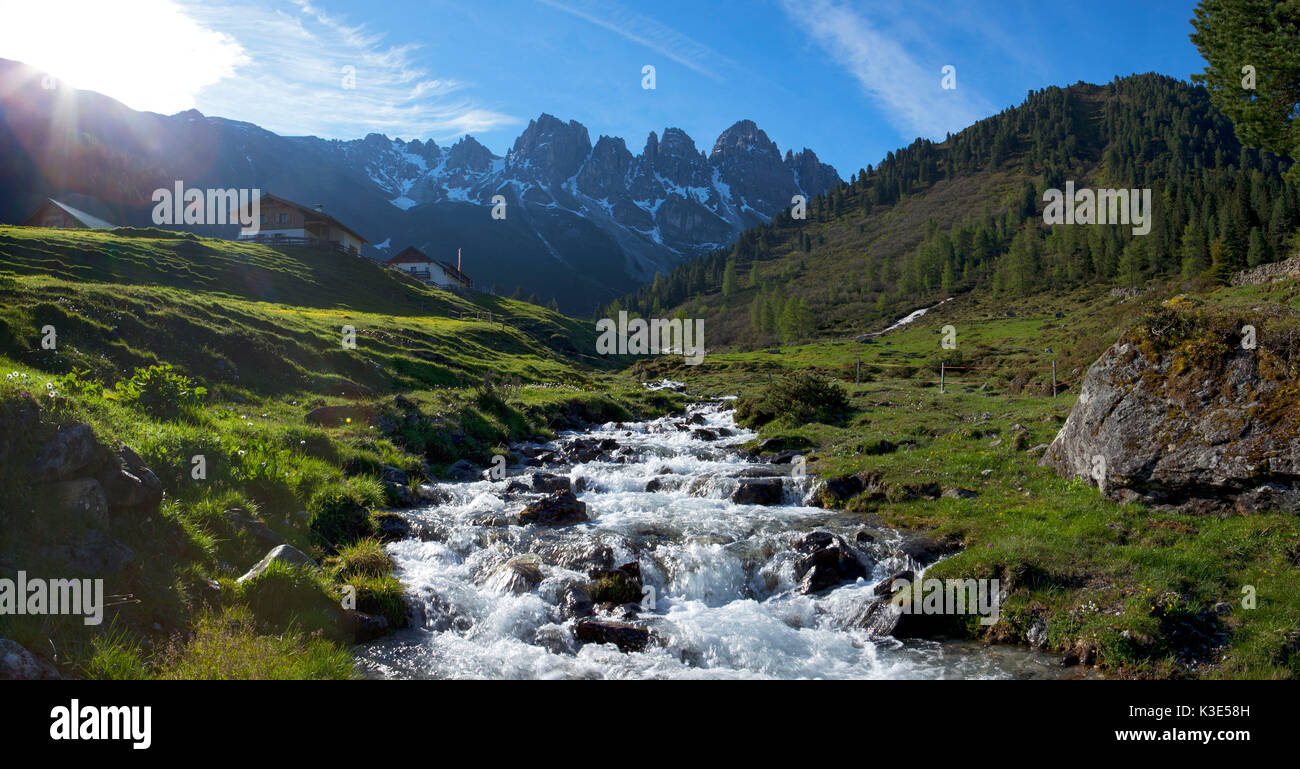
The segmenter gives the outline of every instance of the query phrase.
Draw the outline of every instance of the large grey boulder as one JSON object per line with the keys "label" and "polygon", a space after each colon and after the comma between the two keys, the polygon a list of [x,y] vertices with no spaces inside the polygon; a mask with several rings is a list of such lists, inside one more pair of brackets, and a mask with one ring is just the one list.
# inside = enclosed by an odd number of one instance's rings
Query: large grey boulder
{"label": "large grey boulder", "polygon": [[527,554],[514,557],[496,569],[488,580],[488,586],[499,593],[517,595],[529,592],[541,582],[544,577],[540,561],[535,555]]}
{"label": "large grey boulder", "polygon": [[521,478],[532,492],[551,494],[572,489],[569,477],[541,472],[533,472]]}
{"label": "large grey boulder", "polygon": [[1203,511],[1216,509],[1300,511],[1300,442],[1294,410],[1280,384],[1260,374],[1258,350],[1244,350],[1233,341],[1210,336],[1203,342],[1192,339],[1163,351],[1131,332],[1104,353],[1085,375],[1075,407],[1040,462],[1065,475],[1087,479],[1108,497]]}
{"label": "large grey boulder", "polygon": [[457,481],[469,481],[476,480],[481,472],[479,468],[466,460],[462,458],[447,468],[446,475],[450,480]]}

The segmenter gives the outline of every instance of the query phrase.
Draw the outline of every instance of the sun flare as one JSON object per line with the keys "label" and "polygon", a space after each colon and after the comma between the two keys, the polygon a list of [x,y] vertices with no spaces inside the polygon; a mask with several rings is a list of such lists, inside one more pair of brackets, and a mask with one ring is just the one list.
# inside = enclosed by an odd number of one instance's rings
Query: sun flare
{"label": "sun flare", "polygon": [[199,90],[234,74],[234,69],[248,58],[239,44],[227,36],[201,26],[171,0],[127,0],[110,4],[93,0],[46,0],[37,4],[0,0],[0,57],[20,61],[48,73],[70,87],[101,92],[133,108],[168,114],[194,107]]}

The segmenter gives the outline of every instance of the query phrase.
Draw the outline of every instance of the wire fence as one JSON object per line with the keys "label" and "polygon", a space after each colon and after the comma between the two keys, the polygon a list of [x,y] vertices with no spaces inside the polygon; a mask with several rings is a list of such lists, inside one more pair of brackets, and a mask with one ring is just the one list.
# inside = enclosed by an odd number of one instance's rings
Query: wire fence
{"label": "wire fence", "polygon": [[[900,381],[907,381],[938,385],[942,394],[948,385],[970,385],[969,381],[949,377],[948,372],[959,371],[1005,371],[1005,366],[952,365],[945,362],[934,363],[889,363],[869,361],[864,364],[860,358],[854,363],[854,374],[855,384],[861,384],[861,370],[864,365],[869,368],[901,368],[915,370],[922,370],[934,366],[939,378],[918,380],[911,377],[892,377]],[[1081,380],[1082,375],[1066,380],[1059,380],[1057,374],[1057,360],[1053,359],[1050,364],[1041,364],[1043,374],[1050,373],[1052,398],[1057,396],[1062,391]]]}

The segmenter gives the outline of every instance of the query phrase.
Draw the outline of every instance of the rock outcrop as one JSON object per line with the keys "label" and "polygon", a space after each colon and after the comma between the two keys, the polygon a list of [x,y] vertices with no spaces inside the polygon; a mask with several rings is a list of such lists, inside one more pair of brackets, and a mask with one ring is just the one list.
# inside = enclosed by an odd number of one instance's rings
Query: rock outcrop
{"label": "rock outcrop", "polygon": [[[112,536],[120,524],[142,521],[157,513],[163,498],[163,485],[138,454],[126,445],[109,446],[99,440],[90,425],[80,422],[53,430],[40,424],[40,406],[28,396],[17,399],[0,422],[0,455],[25,471],[21,480],[28,485],[28,495],[34,500],[32,514],[40,519],[40,535],[27,543],[30,555],[47,562],[53,568],[75,570],[78,574],[105,576],[119,571],[135,560],[135,551]],[[17,453],[20,449],[27,452],[26,459]]]}
{"label": "rock outcrop", "polygon": [[1284,334],[1269,337],[1265,319],[1254,319],[1260,326],[1255,349],[1243,349],[1242,320],[1199,313],[1187,299],[1174,299],[1109,349],[1085,375],[1077,404],[1040,462],[1066,475],[1088,479],[1110,498],[1202,511],[1235,508],[1243,513],[1259,510],[1300,511],[1300,409],[1296,407],[1297,388],[1287,375],[1289,352],[1276,348]]}

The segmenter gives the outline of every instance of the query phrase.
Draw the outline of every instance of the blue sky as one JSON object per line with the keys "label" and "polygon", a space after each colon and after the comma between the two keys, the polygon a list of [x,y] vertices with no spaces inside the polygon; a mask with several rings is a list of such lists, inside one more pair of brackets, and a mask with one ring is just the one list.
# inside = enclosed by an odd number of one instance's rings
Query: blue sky
{"label": "blue sky", "polygon": [[[26,61],[79,87],[102,91],[134,107],[168,113],[194,107],[206,113],[253,122],[279,133],[354,139],[372,131],[405,138],[433,138],[443,145],[468,132],[502,155],[531,118],[543,112],[584,123],[592,134],[621,136],[639,153],[649,131],[680,126],[706,153],[719,133],[738,119],[753,119],[784,149],[810,147],[845,176],[920,136],[937,138],[1022,101],[1027,90],[1153,70],[1186,79],[1203,65],[1188,36],[1194,2],[1091,0],[1085,3],[831,0],[418,0],[365,3],[341,0],[123,0],[112,4],[91,0],[0,0],[0,57]],[[943,66],[956,67],[956,90],[941,89]],[[656,67],[656,89],[641,88],[645,65]],[[347,66],[356,80],[344,83]]]}

